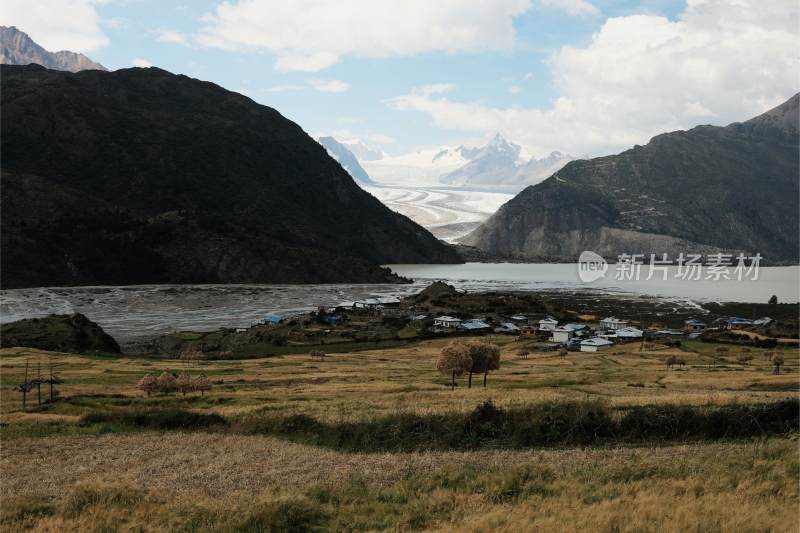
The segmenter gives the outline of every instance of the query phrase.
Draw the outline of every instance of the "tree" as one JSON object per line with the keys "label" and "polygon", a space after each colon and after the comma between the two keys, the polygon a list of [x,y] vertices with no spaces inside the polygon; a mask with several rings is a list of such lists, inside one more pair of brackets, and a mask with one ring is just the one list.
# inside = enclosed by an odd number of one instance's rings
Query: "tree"
{"label": "tree", "polygon": [[325,352],[321,350],[310,350],[310,355],[312,359],[324,360],[326,356]]}
{"label": "tree", "polygon": [[140,379],[138,383],[138,388],[144,392],[145,392],[148,397],[153,393],[158,390],[158,382],[155,376],[151,374],[147,374]]}
{"label": "tree", "polygon": [[773,305],[779,304],[778,303],[778,299],[776,295],[772,295],[768,301],[768,304]]}
{"label": "tree", "polygon": [[562,357],[564,357],[568,355],[568,351],[567,349],[562,347],[562,348],[559,349],[559,355]]}
{"label": "tree", "polygon": [[777,352],[772,356],[771,361],[774,366],[774,374],[779,376],[780,372],[780,367],[784,364],[785,360],[783,354]]}
{"label": "tree", "polygon": [[468,348],[462,343],[451,341],[441,351],[436,365],[438,371],[446,375],[452,375],[452,389],[455,390],[455,380],[456,376],[460,376],[471,369],[472,363]]}
{"label": "tree", "polygon": [[200,391],[202,396],[205,391],[209,391],[212,389],[212,385],[209,379],[205,375],[201,374],[194,379],[194,389]]}
{"label": "tree", "polygon": [[192,377],[186,373],[182,373],[175,381],[175,387],[185,396],[187,392],[191,392],[194,388],[194,383]]}
{"label": "tree", "polygon": [[525,359],[527,359],[530,353],[529,350],[523,349],[518,352],[518,357]]}
{"label": "tree", "polygon": [[176,379],[174,375],[169,371],[164,371],[157,379],[157,389],[159,392],[167,394],[174,391],[176,388]]}
{"label": "tree", "polygon": [[500,365],[500,350],[498,346],[491,343],[475,342],[468,345],[468,352],[472,362],[470,369],[469,384],[471,388],[471,379],[473,373],[483,373],[484,377],[484,388],[487,384],[487,376],[490,371],[499,369]]}

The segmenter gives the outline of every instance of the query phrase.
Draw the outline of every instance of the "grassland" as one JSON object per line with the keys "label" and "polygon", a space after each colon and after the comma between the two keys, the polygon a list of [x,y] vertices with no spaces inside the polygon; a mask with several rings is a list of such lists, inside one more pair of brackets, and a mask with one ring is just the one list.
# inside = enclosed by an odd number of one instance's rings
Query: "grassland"
{"label": "grassland", "polygon": [[[604,441],[588,446],[510,448],[489,443],[467,450],[432,448],[398,452],[349,450],[303,438],[244,431],[260,420],[284,420],[301,415],[329,425],[360,424],[405,416],[427,417],[469,413],[488,399],[503,411],[577,401],[600,405],[615,416],[637,406],[695,406],[700,409],[738,405],[761,405],[798,397],[799,356],[796,350],[784,350],[786,363],[777,376],[761,350],[752,348],[750,365],[737,363],[738,348],[720,354],[715,344],[697,342],[642,352],[638,344],[622,345],[598,354],[531,353],[526,359],[516,356],[525,344],[501,337],[502,368],[489,376],[487,389],[461,380],[455,392],[447,388],[448,377],[436,374],[434,360],[444,341],[435,340],[406,346],[330,355],[322,362],[305,355],[283,355],[250,360],[186,362],[138,357],[94,357],[17,348],[0,350],[0,417],[3,530],[32,529],[58,531],[145,530],[416,530],[509,531],[538,530],[647,531],[796,531],[798,526],[798,455],[796,432],[760,437],[628,442]],[[86,422],[103,413],[164,412],[166,408],[224,417],[225,425],[162,432],[124,424]],[[142,375],[168,369],[206,374],[215,384],[210,394],[144,396],[135,386]],[[28,411],[21,411],[21,395],[11,388],[22,379],[26,362],[33,373],[40,363],[44,375],[52,362],[62,380],[60,400],[37,407],[35,392],[28,397]],[[672,353],[684,358],[687,366],[669,371],[663,362]]]}

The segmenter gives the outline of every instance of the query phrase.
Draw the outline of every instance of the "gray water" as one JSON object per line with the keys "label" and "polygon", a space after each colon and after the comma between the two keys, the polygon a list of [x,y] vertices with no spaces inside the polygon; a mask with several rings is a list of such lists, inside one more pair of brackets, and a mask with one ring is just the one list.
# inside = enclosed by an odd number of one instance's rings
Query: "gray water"
{"label": "gray water", "polygon": [[592,290],[628,296],[652,295],[687,305],[700,301],[766,302],[773,293],[783,302],[798,302],[800,267],[767,267],[760,269],[759,281],[667,281],[617,282],[609,280],[586,284],[580,282],[575,264],[487,264],[469,263],[462,265],[389,265],[396,273],[415,279],[412,284],[234,285],[157,285],[102,287],[60,287],[20,289],[0,291],[0,323],[58,313],[80,312],[97,322],[123,345],[132,346],[159,335],[179,330],[207,331],[223,327],[245,327],[271,313],[290,315],[309,311],[321,305],[330,305],[377,296],[402,296],[418,292],[434,280],[442,280],[469,291],[504,290]]}

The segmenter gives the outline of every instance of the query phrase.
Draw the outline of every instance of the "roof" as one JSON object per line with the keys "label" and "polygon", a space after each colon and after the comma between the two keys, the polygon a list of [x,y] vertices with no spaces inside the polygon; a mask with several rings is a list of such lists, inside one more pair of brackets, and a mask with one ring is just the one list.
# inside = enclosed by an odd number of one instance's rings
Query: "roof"
{"label": "roof", "polygon": [[603,319],[602,318],[601,322],[623,323],[627,323],[628,321],[623,319],[619,319],[615,317],[608,317]]}
{"label": "roof", "polygon": [[574,330],[566,328],[567,327],[558,327],[553,330],[553,332],[563,332],[572,333]]}
{"label": "roof", "polygon": [[611,345],[614,343],[604,338],[597,337],[592,338],[581,341],[581,345],[592,346],[604,346]]}
{"label": "roof", "polygon": [[685,321],[685,324],[688,325],[705,325],[705,323],[701,321],[695,319],[692,319]]}
{"label": "roof", "polygon": [[556,325],[558,322],[558,321],[552,317],[548,317],[550,316],[544,318],[539,321],[540,323],[543,322],[555,323]]}
{"label": "roof", "polygon": [[509,322],[505,322],[500,324],[500,327],[504,329],[513,330],[519,330],[519,327],[514,324]]}
{"label": "roof", "polygon": [[476,329],[480,329],[489,328],[490,326],[484,322],[477,320],[469,320],[462,323],[461,326],[464,329],[472,330]]}
{"label": "roof", "polygon": [[581,330],[582,329],[587,329],[585,328],[589,327],[584,324],[570,323],[565,325],[564,324],[563,328],[566,329],[573,331]]}
{"label": "roof", "polygon": [[457,318],[445,315],[437,317],[433,320],[440,321],[452,321],[461,322],[461,320]]}
{"label": "roof", "polygon": [[616,335],[619,337],[639,337],[643,336],[643,331],[636,328],[630,327],[627,327],[616,330]]}
{"label": "roof", "polygon": [[513,320],[519,321],[523,321],[527,320],[527,317],[519,315],[509,317]]}
{"label": "roof", "polygon": [[427,318],[427,315],[421,314],[417,314],[419,315],[412,315],[408,318],[411,320],[423,320]]}
{"label": "roof", "polygon": [[278,315],[266,315],[264,319],[265,321],[274,323],[278,323],[284,320],[284,318]]}
{"label": "roof", "polygon": [[751,320],[738,317],[732,317],[727,320],[728,323],[743,324],[751,324],[754,322]]}
{"label": "roof", "polygon": [[753,321],[753,324],[760,325],[769,323],[773,321],[774,320],[769,317],[763,317]]}

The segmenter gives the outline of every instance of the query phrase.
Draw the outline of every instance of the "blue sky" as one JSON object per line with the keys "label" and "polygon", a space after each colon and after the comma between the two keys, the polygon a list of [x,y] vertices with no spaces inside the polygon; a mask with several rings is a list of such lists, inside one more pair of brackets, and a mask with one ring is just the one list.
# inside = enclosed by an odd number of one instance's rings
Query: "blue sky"
{"label": "blue sky", "polygon": [[[444,0],[435,13],[365,14],[359,1],[327,3],[334,8],[315,22],[309,14],[308,38],[294,39],[296,33],[305,31],[305,17],[321,0],[290,2],[296,11],[269,0],[232,0],[224,16],[217,0],[178,2],[142,0],[44,0],[52,9],[37,19],[24,4],[11,0],[0,9],[0,23],[18,26],[47,48],[80,50],[111,69],[148,64],[219,84],[278,110],[310,133],[359,138],[390,153],[401,153],[420,146],[479,142],[498,131],[540,156],[552,149],[596,155],[616,151],[665,130],[744,119],[790,96],[798,88],[796,58],[785,47],[796,43],[797,8],[791,0],[767,17],[757,2],[743,8],[740,2],[684,1],[493,0]],[[741,28],[743,22],[765,32],[741,43],[713,48],[731,34],[725,19]],[[730,74],[748,68],[759,69],[761,80]],[[298,29],[282,32],[273,19],[283,17]],[[376,42],[383,45],[380,24],[386,24],[386,50],[372,54]],[[746,59],[738,58],[736,47],[751,51]],[[468,29],[456,35],[450,27],[460,25]],[[393,35],[394,22],[404,28]],[[444,36],[432,37],[438,26]],[[373,25],[378,38],[368,36]],[[714,91],[726,92],[721,100]]]}

